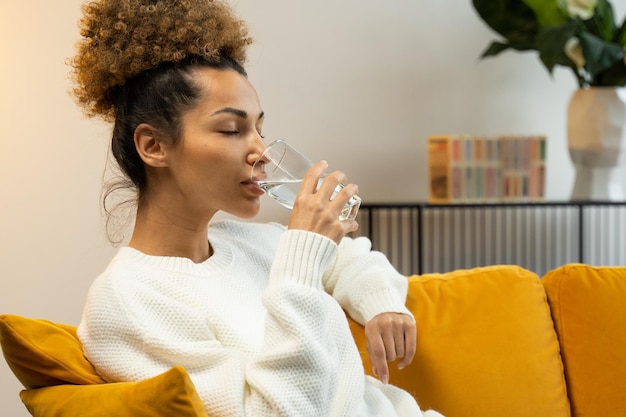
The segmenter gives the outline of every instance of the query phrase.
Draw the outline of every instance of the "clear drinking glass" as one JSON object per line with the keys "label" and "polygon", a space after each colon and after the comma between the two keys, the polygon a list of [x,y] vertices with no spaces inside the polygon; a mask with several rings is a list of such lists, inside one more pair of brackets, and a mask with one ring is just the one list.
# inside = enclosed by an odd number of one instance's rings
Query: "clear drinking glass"
{"label": "clear drinking glass", "polygon": [[[262,190],[272,197],[276,201],[288,209],[293,209],[294,201],[299,190],[305,174],[314,165],[309,159],[283,140],[276,140],[268,145],[264,152],[253,165],[252,172],[252,180],[256,182]],[[339,216],[339,220],[355,219],[362,200],[356,195],[351,197]],[[339,184],[331,197],[331,201],[345,185]],[[259,163],[263,163],[263,167],[258,167]],[[260,172],[265,173],[259,177]],[[324,179],[322,178],[318,187]]]}

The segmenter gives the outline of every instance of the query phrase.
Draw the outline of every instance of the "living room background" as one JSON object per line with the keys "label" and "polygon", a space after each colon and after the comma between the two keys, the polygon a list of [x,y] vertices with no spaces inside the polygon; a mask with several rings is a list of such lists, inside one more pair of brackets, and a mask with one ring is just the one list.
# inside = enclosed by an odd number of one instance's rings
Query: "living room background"
{"label": "living room background", "polygon": [[[284,138],[315,160],[327,159],[332,167],[346,171],[351,182],[357,183],[364,202],[418,202],[427,199],[426,136],[436,133],[513,134],[545,134],[548,139],[547,199],[568,199],[575,173],[568,157],[565,136],[567,102],[577,86],[572,74],[558,67],[550,77],[534,53],[506,53],[496,59],[480,60],[479,55],[495,36],[478,17],[468,0],[341,0],[237,0],[232,2],[240,17],[246,21],[255,40],[249,51],[248,74],[258,91],[266,114],[265,133],[268,139]],[[65,59],[72,56],[82,0],[6,0],[0,3],[0,118],[0,188],[3,193],[0,221],[2,264],[0,268],[0,312],[78,324],[87,289],[115,252],[106,239],[100,197],[110,130],[106,124],[84,118],[68,93],[70,85]],[[29,416],[17,396],[21,387],[4,361],[0,361],[0,400],[4,414],[16,417]],[[286,221],[289,213],[266,197],[258,221]],[[626,13],[626,2],[615,2],[620,17]]]}

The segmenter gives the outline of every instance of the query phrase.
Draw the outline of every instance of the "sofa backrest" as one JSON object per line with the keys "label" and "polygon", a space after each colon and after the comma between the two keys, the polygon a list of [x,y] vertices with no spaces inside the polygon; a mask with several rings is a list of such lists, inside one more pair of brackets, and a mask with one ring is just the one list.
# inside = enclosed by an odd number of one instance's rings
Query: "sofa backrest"
{"label": "sofa backrest", "polygon": [[[545,293],[539,278],[536,274],[516,266],[491,266],[469,270],[459,270],[444,274],[430,274],[410,277],[407,305],[415,316],[418,330],[417,354],[412,364],[403,370],[390,366],[390,383],[400,386],[413,394],[424,409],[433,408],[448,417],[534,417],[538,416],[567,417],[570,411],[558,342]],[[367,371],[371,372],[365,346],[365,339],[359,325],[351,324]]]}
{"label": "sofa backrest", "polygon": [[605,417],[626,417],[626,267],[596,267],[580,264],[569,264],[556,269],[546,274],[542,281],[547,293],[560,343],[573,416],[578,417],[600,416]]}

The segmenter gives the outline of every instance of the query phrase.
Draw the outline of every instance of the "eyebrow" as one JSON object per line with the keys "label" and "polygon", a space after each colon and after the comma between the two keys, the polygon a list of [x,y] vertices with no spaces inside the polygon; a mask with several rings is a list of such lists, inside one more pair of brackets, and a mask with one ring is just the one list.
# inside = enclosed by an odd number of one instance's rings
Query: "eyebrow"
{"label": "eyebrow", "polygon": [[[211,115],[217,115],[223,113],[227,113],[232,114],[241,118],[245,119],[248,117],[248,113],[246,111],[230,107],[226,107],[216,111]],[[264,118],[264,111],[262,111],[259,115],[258,119],[260,119]]]}

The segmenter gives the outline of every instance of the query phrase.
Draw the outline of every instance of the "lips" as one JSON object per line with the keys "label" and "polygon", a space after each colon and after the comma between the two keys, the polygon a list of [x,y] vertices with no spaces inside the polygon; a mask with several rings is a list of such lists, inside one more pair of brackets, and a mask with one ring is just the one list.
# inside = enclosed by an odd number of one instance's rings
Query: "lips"
{"label": "lips", "polygon": [[255,181],[251,180],[245,180],[247,181],[242,181],[241,184],[252,193],[255,195],[259,195],[259,196],[264,194],[264,192],[258,185]]}

